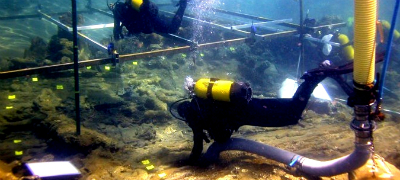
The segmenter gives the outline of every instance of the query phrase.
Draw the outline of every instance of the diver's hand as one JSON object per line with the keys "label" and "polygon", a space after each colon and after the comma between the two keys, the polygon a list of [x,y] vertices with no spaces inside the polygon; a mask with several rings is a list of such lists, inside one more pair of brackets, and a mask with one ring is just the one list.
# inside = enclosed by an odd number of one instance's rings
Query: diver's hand
{"label": "diver's hand", "polygon": [[180,0],[176,5],[176,6],[180,6],[181,7],[186,8],[188,0]]}

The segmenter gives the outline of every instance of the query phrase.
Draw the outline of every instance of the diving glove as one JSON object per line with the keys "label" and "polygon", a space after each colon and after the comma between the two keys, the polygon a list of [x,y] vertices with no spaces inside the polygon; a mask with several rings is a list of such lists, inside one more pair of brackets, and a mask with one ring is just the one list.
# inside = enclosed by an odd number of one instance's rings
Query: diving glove
{"label": "diving glove", "polygon": [[184,9],[187,5],[188,0],[179,0],[179,2],[175,5],[177,6],[184,7]]}

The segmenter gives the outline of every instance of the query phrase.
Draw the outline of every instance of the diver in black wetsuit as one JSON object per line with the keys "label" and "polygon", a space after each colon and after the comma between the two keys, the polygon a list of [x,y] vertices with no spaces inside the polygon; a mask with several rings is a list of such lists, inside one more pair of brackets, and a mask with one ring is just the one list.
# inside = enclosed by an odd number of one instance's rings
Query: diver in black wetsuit
{"label": "diver in black wetsuit", "polygon": [[[341,75],[353,72],[353,63],[349,63],[345,65],[336,67],[322,67],[308,71],[301,78],[305,80],[298,88],[296,92],[292,98],[271,98],[267,99],[251,98],[251,89],[249,85],[245,83],[232,83],[227,91],[221,90],[221,85],[217,89],[220,89],[214,92],[214,88],[219,81],[214,79],[207,80],[207,85],[203,88],[197,88],[200,93],[196,94],[196,87],[198,82],[202,86],[205,81],[197,81],[193,89],[194,94],[191,101],[179,101],[177,108],[181,120],[183,120],[192,128],[194,136],[194,144],[190,158],[191,162],[196,162],[199,158],[203,149],[203,140],[210,142],[208,138],[212,138],[217,142],[225,142],[230,139],[233,132],[238,130],[240,126],[247,125],[266,127],[279,127],[297,124],[298,123],[312,93],[319,83],[327,77],[333,78],[339,84],[349,97],[348,104],[352,107],[353,88],[345,82]],[[375,62],[379,62],[383,60],[383,54],[377,54]],[[228,94],[229,98],[224,98],[213,96],[215,92],[222,96]],[[204,133],[204,129],[208,132],[208,136]],[[223,100],[215,100],[217,98]]]}
{"label": "diver in black wetsuit", "polygon": [[157,33],[175,33],[179,28],[181,24],[182,18],[187,5],[187,0],[180,0],[177,5],[179,7],[175,15],[170,23],[166,22],[170,20],[168,20],[158,14],[158,7],[153,3],[148,0],[125,0],[125,3],[117,2],[110,8],[114,15],[114,27],[113,34],[115,41],[125,37],[122,33],[122,27],[125,26],[128,31],[128,35],[134,34],[141,33],[149,34],[154,32]]}

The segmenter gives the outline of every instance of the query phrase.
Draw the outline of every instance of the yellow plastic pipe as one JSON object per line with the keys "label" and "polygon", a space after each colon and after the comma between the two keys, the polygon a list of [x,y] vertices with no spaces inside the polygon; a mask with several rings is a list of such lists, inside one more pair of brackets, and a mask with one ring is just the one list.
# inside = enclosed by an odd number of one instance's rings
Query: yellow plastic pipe
{"label": "yellow plastic pipe", "polygon": [[354,81],[359,84],[364,85],[370,85],[374,82],[375,68],[375,46],[376,32],[377,10],[377,0],[355,0],[355,4],[354,33],[354,46],[355,50],[354,55]]}

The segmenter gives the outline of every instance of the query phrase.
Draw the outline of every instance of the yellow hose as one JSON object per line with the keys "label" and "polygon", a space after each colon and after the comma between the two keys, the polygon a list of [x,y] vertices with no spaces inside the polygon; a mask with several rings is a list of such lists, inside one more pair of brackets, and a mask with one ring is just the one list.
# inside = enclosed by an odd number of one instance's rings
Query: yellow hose
{"label": "yellow hose", "polygon": [[364,85],[370,85],[374,82],[375,68],[375,44],[376,32],[377,10],[377,0],[355,0],[355,5],[354,34],[354,46],[355,50],[354,55],[354,81],[359,84]]}

